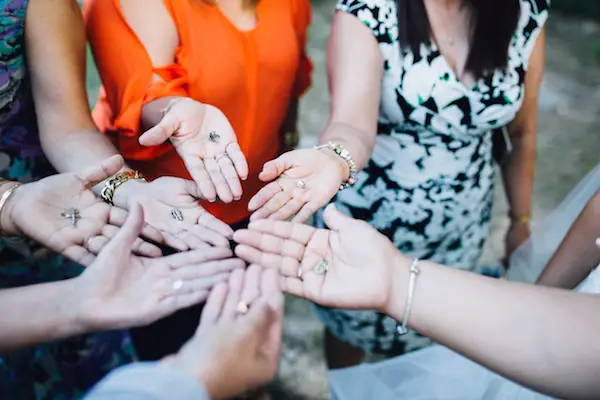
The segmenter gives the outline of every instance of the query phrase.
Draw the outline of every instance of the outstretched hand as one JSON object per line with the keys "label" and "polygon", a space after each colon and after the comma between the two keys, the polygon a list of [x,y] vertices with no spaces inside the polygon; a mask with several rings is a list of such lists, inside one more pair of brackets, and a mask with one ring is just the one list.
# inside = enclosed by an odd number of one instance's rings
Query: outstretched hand
{"label": "outstretched hand", "polygon": [[211,289],[218,283],[227,281],[232,271],[243,269],[244,264],[241,260],[232,258],[233,254],[230,249],[220,248],[207,248],[152,259],[137,256],[131,253],[131,246],[136,241],[144,223],[143,209],[138,205],[133,205],[127,221],[111,241],[107,244],[94,262],[78,277],[74,279],[74,297],[79,300],[74,306],[77,311],[78,318],[88,331],[115,329],[145,325],[167,316],[178,310],[197,304],[207,299]]}
{"label": "outstretched hand", "polygon": [[310,150],[296,150],[285,153],[276,159],[265,164],[259,178],[264,182],[270,182],[257,193],[250,201],[248,207],[252,211],[251,222],[259,219],[286,220],[293,216],[292,222],[305,222],[318,210],[329,202],[339,190],[341,182],[345,180],[348,176],[345,163],[339,156],[328,150],[308,149]]}
{"label": "outstretched hand", "polygon": [[198,102],[189,98],[178,98],[170,102],[161,121],[155,126],[140,136],[139,143],[145,146],[158,146],[169,139],[181,157],[193,180],[197,183],[203,198],[213,202],[218,198],[226,203],[241,199],[242,193],[242,187],[240,181],[248,178],[248,165],[245,157],[240,148],[234,131],[226,116],[216,107]]}
{"label": "outstretched hand", "polygon": [[[108,205],[98,198],[90,189],[93,185],[116,173],[123,165],[123,157],[114,156],[80,174],[66,173],[51,176],[19,187],[9,199],[2,214],[2,228],[6,234],[29,237],[49,248],[85,266],[90,265],[98,254],[117,233],[127,218],[127,211]],[[162,255],[159,248],[136,237],[131,243],[134,253],[150,257],[156,257]],[[149,226],[144,226],[139,234],[156,242],[163,242],[163,236],[159,231]]]}
{"label": "outstretched hand", "polygon": [[386,307],[391,288],[390,280],[400,254],[388,239],[364,222],[355,220],[339,212],[334,206],[330,205],[325,211],[324,220],[329,229],[316,229],[306,225],[287,222],[263,220],[251,222],[247,230],[236,231],[233,238],[239,244],[235,250],[237,256],[251,263],[278,270],[281,276],[282,289],[291,294],[305,298],[325,306],[350,309],[360,308],[381,309]]}

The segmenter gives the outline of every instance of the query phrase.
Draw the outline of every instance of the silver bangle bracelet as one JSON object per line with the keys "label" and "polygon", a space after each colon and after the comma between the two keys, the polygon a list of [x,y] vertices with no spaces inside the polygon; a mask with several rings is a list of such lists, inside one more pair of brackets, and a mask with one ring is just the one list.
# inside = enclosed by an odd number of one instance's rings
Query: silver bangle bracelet
{"label": "silver bangle bracelet", "polygon": [[356,181],[358,172],[355,161],[348,151],[341,145],[333,142],[328,142],[327,144],[314,146],[316,150],[328,149],[332,151],[337,155],[343,159],[347,163],[349,170],[349,177],[344,181],[340,184],[339,190],[343,190],[353,185]]}
{"label": "silver bangle bracelet", "polygon": [[409,275],[410,273],[408,285],[407,298],[402,323],[397,326],[397,332],[400,336],[404,335],[408,333],[408,322],[410,315],[411,310],[414,296],[416,280],[420,272],[419,263],[420,265],[420,260],[415,258],[410,266]]}

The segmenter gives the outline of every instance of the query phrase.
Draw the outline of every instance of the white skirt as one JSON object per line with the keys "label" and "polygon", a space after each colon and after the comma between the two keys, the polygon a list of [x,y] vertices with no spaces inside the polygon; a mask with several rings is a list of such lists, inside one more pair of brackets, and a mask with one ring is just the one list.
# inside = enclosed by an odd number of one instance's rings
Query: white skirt
{"label": "white skirt", "polygon": [[[329,371],[331,398],[335,400],[395,400],[399,399],[422,400],[440,399],[445,400],[545,400],[551,398],[532,391],[502,377],[442,346],[438,345],[381,362],[333,371]],[[590,199],[600,188],[600,163],[575,188],[553,213],[535,229],[531,238],[518,249],[511,258],[511,266],[506,278],[515,281],[534,283],[569,230],[575,220]],[[594,270],[576,290],[587,293],[600,294],[600,267]]]}

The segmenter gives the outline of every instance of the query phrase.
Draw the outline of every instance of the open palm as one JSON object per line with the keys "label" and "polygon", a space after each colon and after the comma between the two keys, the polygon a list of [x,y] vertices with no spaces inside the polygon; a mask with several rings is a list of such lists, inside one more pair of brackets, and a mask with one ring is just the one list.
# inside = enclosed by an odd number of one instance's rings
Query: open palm
{"label": "open palm", "polygon": [[[8,230],[16,235],[29,237],[49,248],[68,257],[77,262],[86,266],[92,263],[99,252],[116,234],[127,218],[127,211],[108,205],[97,197],[90,189],[92,184],[107,178],[118,171],[124,162],[120,156],[115,156],[106,160],[101,164],[88,170],[81,174],[69,173],[59,174],[19,187],[6,205],[6,209],[10,221]],[[157,247],[138,238],[132,242],[132,249],[135,253],[151,257],[161,256],[161,250]],[[156,242],[163,242],[162,235],[154,228],[147,226],[141,231],[144,236]]]}
{"label": "open palm", "polygon": [[240,179],[245,180],[248,175],[248,164],[241,150],[232,127],[225,115],[218,108],[187,98],[178,98],[170,103],[160,123],[143,134],[140,138],[140,143],[145,146],[156,146],[170,139],[183,161],[192,178],[197,184],[203,197],[210,201],[215,201],[217,197],[226,203],[240,199],[242,195],[242,189]]}
{"label": "open palm", "polygon": [[76,278],[75,290],[81,300],[80,314],[86,316],[85,326],[90,330],[115,329],[149,324],[178,310],[204,301],[208,296],[213,286],[220,282],[226,282],[232,270],[244,268],[243,260],[233,259],[231,249],[219,248],[208,248],[152,259],[137,256],[131,253],[130,247],[143,225],[143,210],[135,204],[126,223],[116,236],[103,250],[93,264],[86,269],[80,277]]}
{"label": "open palm", "polygon": [[[233,239],[240,244],[236,249],[236,255],[248,262],[279,270],[282,277],[282,288],[288,293],[305,298],[325,306],[344,308],[364,308],[379,309],[386,304],[389,291],[389,280],[397,252],[389,240],[372,228],[365,222],[354,220],[340,213],[333,206],[329,206],[324,213],[325,221],[330,230],[318,229],[304,225],[287,222],[263,220],[252,222],[247,230],[236,231]],[[324,274],[318,274],[313,268],[323,261],[327,262],[328,271]]]}
{"label": "open palm", "polygon": [[278,220],[286,220],[293,216],[292,222],[305,222],[318,210],[329,202],[339,190],[340,184],[345,178],[339,162],[326,152],[314,149],[293,150],[265,164],[259,178],[265,182],[270,182],[264,187],[250,200],[248,208],[253,212],[251,220],[265,219]]}
{"label": "open palm", "polygon": [[[223,247],[229,247],[229,239],[233,233],[229,226],[212,215],[199,205],[198,201],[201,197],[196,184],[192,181],[188,181],[180,178],[165,177],[154,180],[150,183],[130,182],[136,186],[130,186],[130,200],[141,205],[146,216],[146,222],[161,231],[165,238],[166,243],[179,250],[195,249],[211,245]],[[182,220],[175,219],[172,213],[177,208],[181,213]]]}

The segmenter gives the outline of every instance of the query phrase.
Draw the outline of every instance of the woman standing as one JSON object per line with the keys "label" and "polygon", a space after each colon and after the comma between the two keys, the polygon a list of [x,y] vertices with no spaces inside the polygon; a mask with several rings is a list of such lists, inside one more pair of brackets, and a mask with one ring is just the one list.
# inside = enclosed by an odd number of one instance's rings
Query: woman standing
{"label": "woman standing", "polygon": [[[337,195],[335,203],[344,212],[368,222],[391,239],[398,249],[408,255],[474,271],[488,234],[492,203],[494,170],[492,152],[492,131],[506,126],[512,142],[512,151],[503,164],[503,176],[510,205],[512,223],[506,238],[507,256],[528,237],[537,121],[537,103],[544,62],[544,41],[543,28],[548,12],[548,1],[527,0],[493,1],[381,0],[374,1],[339,0],[328,51],[329,75],[332,99],[330,121],[320,140],[324,145],[318,150],[303,150],[286,154],[265,167],[262,178],[271,182],[250,203],[261,217],[285,219],[297,212],[296,220],[304,220],[336,195],[338,189],[348,187]],[[329,364],[333,368],[354,365],[362,360],[364,351],[399,353],[425,346],[429,341],[412,333],[399,338],[394,321],[378,313],[319,308],[318,313],[328,328],[327,349]],[[292,201],[275,213],[263,208],[277,191],[287,192]],[[296,187],[299,179],[304,189],[300,193]]]}

